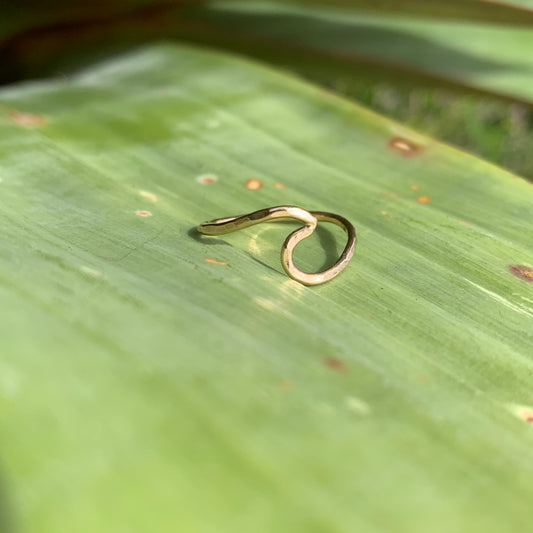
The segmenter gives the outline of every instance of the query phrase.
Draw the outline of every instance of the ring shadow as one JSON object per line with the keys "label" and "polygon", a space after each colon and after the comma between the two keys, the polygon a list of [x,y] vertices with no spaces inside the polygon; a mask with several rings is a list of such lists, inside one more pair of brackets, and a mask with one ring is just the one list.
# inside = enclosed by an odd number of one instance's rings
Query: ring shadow
{"label": "ring shadow", "polygon": [[325,259],[323,263],[318,270],[322,271],[330,267],[336,262],[339,257],[337,250],[337,241],[332,231],[326,227],[322,226],[317,226],[316,232],[319,239],[321,245],[324,250],[326,255]]}
{"label": "ring shadow", "polygon": [[231,244],[221,239],[215,237],[203,235],[198,231],[196,225],[187,231],[188,236],[201,243],[211,245],[223,245],[232,246]]}

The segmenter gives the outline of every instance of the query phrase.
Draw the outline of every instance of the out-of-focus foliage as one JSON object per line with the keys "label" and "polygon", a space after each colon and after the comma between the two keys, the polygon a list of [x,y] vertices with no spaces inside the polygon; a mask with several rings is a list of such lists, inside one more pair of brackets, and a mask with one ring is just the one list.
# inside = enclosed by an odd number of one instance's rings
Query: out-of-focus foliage
{"label": "out-of-focus foliage", "polygon": [[[529,178],[533,177],[533,157],[527,148],[532,134],[531,105],[524,101],[533,82],[531,57],[522,51],[533,48],[533,32],[527,28],[527,4],[519,11],[515,3],[495,4],[478,0],[452,3],[428,2],[372,3],[383,12],[372,15],[368,2],[347,0],[336,4],[343,8],[320,8],[321,2],[312,2],[303,10],[303,2],[209,2],[203,7],[190,7],[191,2],[162,4],[146,2],[128,5],[111,2],[96,19],[87,15],[88,4],[69,24],[44,25],[39,32],[20,32],[0,47],[4,79],[59,73],[63,75],[82,62],[158,38],[179,39],[237,51],[284,67],[436,137],[464,148]],[[468,21],[444,17],[438,6],[462,8],[454,14]],[[69,16],[57,8],[48,10],[48,17]],[[476,15],[493,20],[491,25],[474,21]],[[39,12],[17,10],[26,16],[37,17]],[[404,10],[403,16],[386,14],[392,11]]]}

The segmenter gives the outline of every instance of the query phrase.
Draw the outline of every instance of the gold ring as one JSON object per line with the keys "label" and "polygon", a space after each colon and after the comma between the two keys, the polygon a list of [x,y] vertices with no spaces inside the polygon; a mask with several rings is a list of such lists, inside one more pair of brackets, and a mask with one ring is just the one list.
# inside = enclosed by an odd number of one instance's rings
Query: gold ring
{"label": "gold ring", "polygon": [[[330,280],[339,274],[347,265],[353,256],[357,241],[355,229],[351,223],[342,216],[327,212],[317,211],[309,211],[293,206],[277,206],[259,210],[249,214],[215,219],[200,224],[196,229],[201,233],[207,235],[220,235],[243,229],[262,222],[288,220],[295,219],[303,222],[304,226],[290,233],[284,242],[281,249],[281,263],[288,276],[304,285],[317,285]],[[294,249],[299,242],[313,233],[319,221],[334,223],[344,229],[348,237],[347,243],[339,258],[330,268],[318,273],[307,273],[302,271],[295,266],[292,255]]]}

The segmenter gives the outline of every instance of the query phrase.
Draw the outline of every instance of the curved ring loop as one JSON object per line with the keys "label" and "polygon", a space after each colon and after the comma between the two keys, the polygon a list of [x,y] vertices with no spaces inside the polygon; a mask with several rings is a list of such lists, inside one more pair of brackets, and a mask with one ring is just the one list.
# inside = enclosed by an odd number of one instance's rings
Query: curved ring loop
{"label": "curved ring loop", "polygon": [[[353,256],[357,241],[355,229],[351,223],[342,216],[327,212],[317,211],[308,211],[295,206],[278,206],[259,210],[249,214],[211,220],[198,225],[197,230],[201,233],[207,235],[218,235],[233,232],[263,222],[295,219],[303,222],[304,226],[292,232],[283,243],[281,251],[281,263],[288,276],[304,285],[317,285],[330,280],[339,274],[347,265]],[[347,243],[339,258],[330,268],[318,273],[307,273],[302,271],[295,266],[292,255],[294,249],[299,242],[313,233],[319,221],[334,223],[344,229],[348,237]]]}

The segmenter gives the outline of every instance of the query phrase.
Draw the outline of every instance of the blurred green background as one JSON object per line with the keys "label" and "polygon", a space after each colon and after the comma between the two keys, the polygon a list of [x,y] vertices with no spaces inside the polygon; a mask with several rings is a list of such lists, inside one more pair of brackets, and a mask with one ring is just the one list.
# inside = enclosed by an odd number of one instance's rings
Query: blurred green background
{"label": "blurred green background", "polygon": [[[27,0],[4,3],[0,32],[3,37],[0,47],[1,72],[0,81],[5,84],[24,79],[65,74],[80,65],[134,45],[161,38],[186,41],[232,50],[280,65],[322,86],[436,138],[464,149],[529,179],[533,179],[533,152],[530,148],[533,128],[532,103],[519,91],[497,90],[469,76],[479,67],[467,63],[471,47],[475,55],[487,48],[479,57],[502,78],[509,77],[507,66],[501,69],[502,57],[509,63],[518,58],[533,55],[532,14],[530,1],[493,3],[482,0],[456,0],[449,2],[370,2],[363,0],[261,2],[252,0],[236,2],[187,0],[164,2],[141,0],[69,4],[58,0],[44,5]],[[451,49],[421,39],[409,25],[412,21],[427,26],[430,32],[445,34]],[[495,42],[506,56],[501,56],[489,47],[493,33]],[[395,57],[395,49],[405,49],[404,56]],[[459,75],[453,71],[453,63],[457,64]],[[426,59],[417,65],[418,56]]]}

